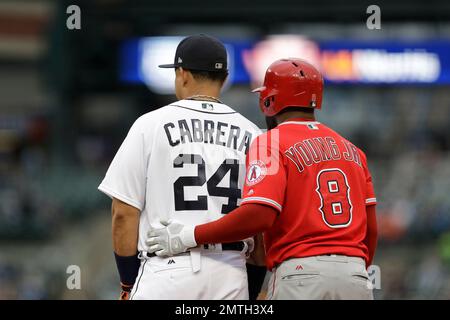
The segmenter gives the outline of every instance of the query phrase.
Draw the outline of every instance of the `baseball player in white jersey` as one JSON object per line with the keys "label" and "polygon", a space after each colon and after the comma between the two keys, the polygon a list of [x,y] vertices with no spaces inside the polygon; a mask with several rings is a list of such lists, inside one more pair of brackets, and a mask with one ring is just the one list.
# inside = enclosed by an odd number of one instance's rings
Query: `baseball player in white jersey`
{"label": "baseball player in white jersey", "polygon": [[239,206],[245,174],[245,156],[253,139],[260,134],[259,128],[217,98],[227,75],[227,56],[224,46],[217,39],[204,35],[186,37],[177,48],[174,64],[159,67],[175,68],[176,75],[175,88],[178,101],[146,114],[136,120],[113,160],[99,189],[112,198],[112,227],[114,251],[122,287],[121,299],[248,299],[246,257],[252,244],[250,240],[231,243],[203,245],[177,257],[163,258],[147,253],[146,234],[150,227],[162,227],[161,222],[175,219],[186,224],[196,225],[215,220]]}

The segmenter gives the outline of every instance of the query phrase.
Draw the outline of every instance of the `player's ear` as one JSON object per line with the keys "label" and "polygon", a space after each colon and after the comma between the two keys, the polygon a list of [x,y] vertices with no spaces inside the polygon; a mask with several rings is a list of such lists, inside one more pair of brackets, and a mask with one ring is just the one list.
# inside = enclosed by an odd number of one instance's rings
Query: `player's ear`
{"label": "player's ear", "polygon": [[189,79],[189,76],[192,76],[189,71],[189,70],[184,69],[181,67],[179,68],[180,72],[180,78],[181,76],[183,86],[187,86],[186,85]]}

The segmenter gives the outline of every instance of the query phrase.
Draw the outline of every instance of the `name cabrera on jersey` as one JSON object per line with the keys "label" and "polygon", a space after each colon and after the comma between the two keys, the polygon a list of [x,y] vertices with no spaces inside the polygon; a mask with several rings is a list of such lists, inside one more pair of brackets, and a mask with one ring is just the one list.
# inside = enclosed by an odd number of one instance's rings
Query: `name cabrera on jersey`
{"label": "name cabrera on jersey", "polygon": [[188,100],[182,100],[146,114],[137,119],[131,128],[110,165],[104,179],[100,185],[99,190],[136,208],[141,211],[139,230],[139,250],[145,250],[145,236],[150,224],[156,227],[161,227],[160,220],[178,219],[185,223],[198,224],[214,220],[236,208],[240,202],[245,176],[245,156],[252,142],[261,132],[254,124],[225,104]]}
{"label": "name cabrera on jersey", "polygon": [[173,147],[181,144],[202,142],[222,146],[247,153],[252,139],[252,133],[244,128],[222,121],[217,121],[204,119],[202,120],[194,118],[190,119],[190,121],[186,119],[180,119],[175,123],[170,121],[164,124],[164,129],[169,145]]}

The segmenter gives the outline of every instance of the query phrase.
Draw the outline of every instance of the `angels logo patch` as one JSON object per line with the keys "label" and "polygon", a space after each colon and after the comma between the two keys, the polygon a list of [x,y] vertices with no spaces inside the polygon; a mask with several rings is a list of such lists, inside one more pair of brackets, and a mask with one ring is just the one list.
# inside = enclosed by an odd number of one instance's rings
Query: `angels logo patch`
{"label": "angels logo patch", "polygon": [[256,160],[249,164],[249,167],[247,173],[246,184],[249,186],[254,185],[263,180],[267,173],[267,169],[265,165],[262,161],[258,160]]}

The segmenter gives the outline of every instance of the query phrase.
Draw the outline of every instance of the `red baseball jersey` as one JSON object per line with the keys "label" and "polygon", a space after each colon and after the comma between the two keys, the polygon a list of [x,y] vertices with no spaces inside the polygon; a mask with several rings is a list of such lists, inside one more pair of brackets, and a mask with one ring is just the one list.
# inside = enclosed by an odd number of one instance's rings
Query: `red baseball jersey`
{"label": "red baseball jersey", "polygon": [[267,266],[270,270],[289,258],[333,254],[361,257],[368,261],[368,249],[363,241],[366,235],[367,225],[366,206],[377,204],[365,154],[350,142],[328,127],[316,121],[309,121],[302,119],[294,119],[284,123],[260,136],[254,141],[247,156],[247,174],[242,203],[258,203],[272,206],[280,213],[274,224],[264,235],[266,250]]}

